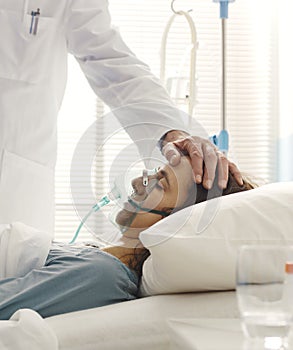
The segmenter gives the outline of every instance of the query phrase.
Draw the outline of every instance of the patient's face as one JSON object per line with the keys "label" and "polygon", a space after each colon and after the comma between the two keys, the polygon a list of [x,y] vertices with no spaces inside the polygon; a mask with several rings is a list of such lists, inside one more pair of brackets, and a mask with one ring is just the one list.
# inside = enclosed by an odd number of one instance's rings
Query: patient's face
{"label": "patient's face", "polygon": [[[132,185],[134,192],[130,198],[142,207],[167,212],[175,208],[181,207],[187,199],[189,191],[193,185],[193,178],[192,171],[189,159],[186,157],[182,157],[180,164],[175,167],[166,164],[163,168],[159,169],[157,173],[148,177],[148,186],[143,186],[142,177],[137,178],[132,181]],[[145,229],[160,220],[163,217],[160,215],[135,209],[130,203],[126,202],[123,209],[118,214],[115,221],[120,225],[126,227]]]}

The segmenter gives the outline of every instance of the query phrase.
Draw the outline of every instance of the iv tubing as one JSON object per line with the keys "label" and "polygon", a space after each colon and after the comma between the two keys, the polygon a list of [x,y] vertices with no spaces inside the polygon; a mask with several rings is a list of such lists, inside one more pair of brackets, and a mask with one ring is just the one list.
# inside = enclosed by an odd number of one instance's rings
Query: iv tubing
{"label": "iv tubing", "polygon": [[175,12],[168,22],[164,31],[161,44],[161,68],[160,77],[162,82],[165,82],[166,66],[166,61],[167,41],[170,30],[173,23],[175,19],[178,15],[183,15],[187,21],[189,25],[191,36],[191,41],[192,47],[190,57],[190,82],[189,105],[189,110],[190,124],[195,104],[196,79],[195,77],[196,57],[197,35],[196,28],[193,20],[189,13],[184,11],[180,11],[176,12],[173,10]]}

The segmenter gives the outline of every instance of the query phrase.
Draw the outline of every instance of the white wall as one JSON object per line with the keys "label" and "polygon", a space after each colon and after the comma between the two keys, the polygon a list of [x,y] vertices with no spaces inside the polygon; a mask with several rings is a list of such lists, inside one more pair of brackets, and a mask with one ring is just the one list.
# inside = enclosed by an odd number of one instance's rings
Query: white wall
{"label": "white wall", "polygon": [[293,42],[292,38],[293,30],[293,21],[292,17],[293,11],[293,6],[292,1],[284,0],[278,0],[279,8],[279,68],[280,76],[279,74],[280,88],[279,94],[280,110],[280,127],[279,170],[279,177],[280,181],[293,181],[293,158],[292,154],[293,148]]}

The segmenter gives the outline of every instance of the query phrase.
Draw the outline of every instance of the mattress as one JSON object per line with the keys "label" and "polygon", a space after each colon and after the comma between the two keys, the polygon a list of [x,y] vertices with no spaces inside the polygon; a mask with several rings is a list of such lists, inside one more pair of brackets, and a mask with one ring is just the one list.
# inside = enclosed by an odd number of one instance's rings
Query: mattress
{"label": "mattress", "polygon": [[45,319],[47,323],[57,335],[60,350],[94,350],[98,349],[105,350],[138,350],[157,350],[170,349],[168,320],[176,318],[239,318],[235,293],[234,291],[223,292],[191,293],[184,294],[162,295],[147,297],[135,300],[98,308],[71,313],[56,316]]}

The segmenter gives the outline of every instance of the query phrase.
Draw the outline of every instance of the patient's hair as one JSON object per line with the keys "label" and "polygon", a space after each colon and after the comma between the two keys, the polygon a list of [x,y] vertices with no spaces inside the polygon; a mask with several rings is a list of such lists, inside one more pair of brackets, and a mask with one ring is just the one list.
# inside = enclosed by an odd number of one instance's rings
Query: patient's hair
{"label": "patient's hair", "polygon": [[142,272],[143,264],[145,261],[150,255],[150,253],[148,249],[139,247],[140,248],[135,248],[134,252],[130,258],[129,261],[128,265],[130,269],[134,270],[138,275],[140,277],[142,276]]}
{"label": "patient's hair", "polygon": [[243,180],[243,184],[241,187],[237,182],[230,172],[229,174],[228,181],[226,189],[221,190],[217,185],[217,176],[216,176],[213,187],[209,190],[205,189],[202,184],[194,184],[193,188],[190,190],[189,195],[183,206],[179,208],[174,208],[173,212],[178,211],[183,209],[191,205],[197,204],[207,200],[236,193],[245,191],[253,189],[259,185],[255,184],[247,175],[242,174]]}
{"label": "patient's hair", "polygon": [[[183,205],[179,208],[170,208],[170,214],[177,212],[189,206],[200,203],[207,200],[218,197],[228,195],[253,189],[259,186],[250,178],[246,175],[242,174],[243,182],[243,186],[239,186],[230,172],[229,175],[227,186],[224,190],[219,189],[217,185],[217,176],[215,179],[212,189],[208,190],[205,189],[202,184],[198,184],[194,183],[193,187],[190,191],[187,199]],[[130,266],[140,277],[142,274],[142,269],[144,261],[150,256],[150,252],[145,248],[137,248],[134,253],[130,261]]]}

